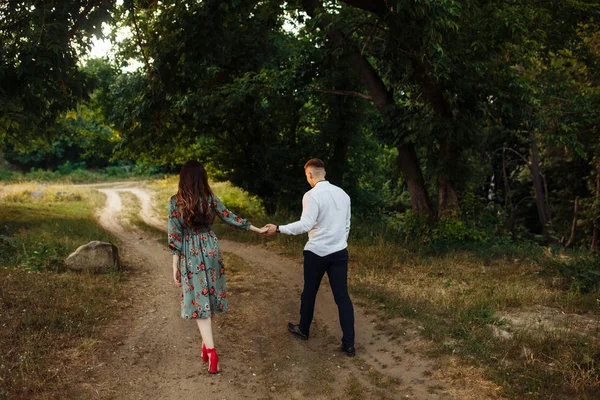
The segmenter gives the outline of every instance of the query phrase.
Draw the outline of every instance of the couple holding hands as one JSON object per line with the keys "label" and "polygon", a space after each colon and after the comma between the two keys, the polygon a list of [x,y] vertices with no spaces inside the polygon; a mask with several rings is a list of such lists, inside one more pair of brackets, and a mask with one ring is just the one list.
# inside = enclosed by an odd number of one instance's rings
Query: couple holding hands
{"label": "couple holding hands", "polygon": [[217,354],[212,335],[212,316],[228,310],[228,303],[225,280],[225,267],[216,236],[211,227],[216,216],[233,228],[249,230],[267,236],[278,234],[296,235],[308,232],[308,241],[304,249],[304,285],[301,297],[299,324],[288,323],[288,332],[303,340],[308,340],[313,315],[316,297],[323,275],[327,272],[335,301],[338,307],[340,323],[343,333],[341,350],[349,356],[355,356],[354,339],[354,312],[347,285],[348,262],[347,241],[350,225],[350,198],[342,189],[326,181],[324,163],[318,159],[311,159],[304,166],[306,178],[312,189],[305,193],[302,201],[303,209],[300,220],[286,225],[267,224],[264,228],[258,228],[228,210],[210,188],[206,171],[200,162],[188,161],[181,168],[178,192],[169,200],[168,231],[168,242],[173,255],[173,279],[181,289],[181,318],[195,320],[202,336],[202,360],[208,363],[208,372],[214,374],[219,372]]}

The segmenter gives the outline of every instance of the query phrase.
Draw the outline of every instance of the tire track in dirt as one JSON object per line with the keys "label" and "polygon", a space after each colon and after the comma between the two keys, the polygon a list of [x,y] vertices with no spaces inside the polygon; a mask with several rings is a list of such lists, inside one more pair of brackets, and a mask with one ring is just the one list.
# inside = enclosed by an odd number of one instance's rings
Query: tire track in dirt
{"label": "tire track in dirt", "polygon": [[146,232],[125,229],[121,223],[123,207],[118,193],[129,190],[141,203],[140,217],[150,225],[166,231],[166,218],[160,219],[153,213],[152,198],[147,191],[135,185],[123,186],[98,188],[107,198],[106,207],[98,214],[101,225],[120,239],[122,255],[130,269],[130,302],[121,318],[107,328],[104,341],[79,380],[66,395],[70,398],[163,399],[211,397],[217,399],[330,399],[335,398],[450,399],[446,385],[431,378],[434,363],[411,351],[410,340],[392,338],[376,328],[377,318],[355,303],[357,343],[357,358],[348,358],[339,352],[340,331],[336,306],[328,284],[324,281],[318,296],[313,330],[309,341],[299,341],[286,332],[286,323],[298,319],[299,302],[303,279],[301,263],[274,253],[263,247],[222,240],[221,245],[227,264],[230,311],[215,318],[215,338],[221,361],[222,374],[209,376],[200,360],[200,337],[195,324],[180,318],[178,291],[171,279],[171,256],[162,239],[153,238]]}

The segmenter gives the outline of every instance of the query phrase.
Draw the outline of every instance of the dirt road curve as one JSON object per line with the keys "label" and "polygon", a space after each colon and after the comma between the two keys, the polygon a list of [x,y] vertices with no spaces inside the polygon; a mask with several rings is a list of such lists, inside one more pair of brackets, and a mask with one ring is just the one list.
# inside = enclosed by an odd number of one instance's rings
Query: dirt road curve
{"label": "dirt road curve", "polygon": [[270,252],[264,247],[247,245],[226,241],[221,242],[228,268],[229,313],[216,317],[215,339],[221,362],[222,374],[209,376],[200,360],[200,337],[195,324],[179,318],[178,290],[171,280],[171,256],[162,239],[153,238],[150,234],[125,228],[121,221],[123,213],[120,192],[129,191],[141,202],[141,217],[149,224],[166,230],[166,218],[154,215],[150,193],[141,188],[121,184],[99,190],[106,195],[107,202],[99,217],[102,225],[121,239],[121,254],[131,271],[130,306],[123,306],[123,315],[106,329],[105,339],[81,376],[64,395],[69,398],[112,399],[326,399],[341,398],[380,399],[452,399],[457,391],[431,378],[433,367],[429,361],[410,351],[408,338],[392,339],[376,328],[377,320],[356,304],[357,357],[349,358],[338,352],[340,333],[336,307],[329,287],[324,283],[319,294],[313,332],[308,342],[298,340],[286,332],[287,321],[297,321],[302,280],[302,267],[300,263]]}

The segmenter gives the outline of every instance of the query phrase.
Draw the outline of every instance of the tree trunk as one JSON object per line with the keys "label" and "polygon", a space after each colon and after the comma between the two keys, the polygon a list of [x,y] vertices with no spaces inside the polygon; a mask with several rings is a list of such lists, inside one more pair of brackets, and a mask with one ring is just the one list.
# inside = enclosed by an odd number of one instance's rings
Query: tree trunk
{"label": "tree trunk", "polygon": [[502,157],[502,171],[504,184],[505,196],[505,208],[507,216],[503,227],[505,232],[508,231],[512,233],[514,229],[515,215],[512,199],[512,194],[510,189],[510,185],[508,181],[508,177],[506,171],[505,151],[503,148]]}
{"label": "tree trunk", "polygon": [[[439,161],[440,165],[438,177],[438,218],[447,215],[457,214],[459,210],[458,196],[451,179],[449,171],[453,171],[457,168],[459,155],[457,150],[443,137],[440,141],[440,150]],[[442,89],[439,84],[432,82],[428,73],[429,66],[422,59],[420,55],[413,52],[409,52],[409,56],[414,73],[413,74],[416,81],[420,83],[422,90],[423,96],[431,106],[433,110],[443,125],[450,126],[453,120],[452,110],[445,98]]]}
{"label": "tree trunk", "polygon": [[341,185],[343,181],[345,172],[348,170],[348,158],[349,140],[349,136],[345,135],[344,136],[340,136],[335,139],[333,145],[333,154],[329,161],[327,169],[327,178],[333,183],[337,185]]}
{"label": "tree trunk", "polygon": [[574,204],[574,213],[570,237],[565,245],[565,249],[566,248],[570,247],[573,243],[575,238],[577,219],[578,219],[578,209],[579,197],[578,195],[575,199]]}
{"label": "tree trunk", "polygon": [[424,181],[418,161],[416,158],[416,153],[412,144],[400,144],[397,148],[399,154],[398,159],[399,165],[411,195],[411,207],[414,212],[427,215],[432,219],[434,215],[434,211],[426,190]]}
{"label": "tree trunk", "polygon": [[[358,49],[346,46],[346,39],[341,31],[330,25],[327,18],[321,17],[319,21],[319,26],[326,34],[328,39],[340,48],[347,48],[349,62],[352,67],[359,75],[363,84],[367,87],[371,95],[372,101],[384,119],[388,117],[389,111],[396,107],[392,94],[387,89],[381,78],[370,63],[363,57]],[[411,202],[413,211],[426,214],[431,218],[435,216],[427,192],[415,149],[412,144],[402,144],[398,146],[399,156],[399,164],[411,195]],[[304,9],[311,18],[315,17],[318,9],[323,10],[321,0],[303,0]]]}
{"label": "tree trunk", "polygon": [[[438,179],[438,218],[445,216],[457,215],[459,210],[458,195],[452,184],[448,173],[440,172]],[[448,143],[443,143],[440,147],[440,159],[443,170],[448,171],[454,170],[458,165],[458,156],[452,147]]]}
{"label": "tree trunk", "polygon": [[548,222],[548,216],[545,199],[543,186],[539,166],[538,149],[534,131],[530,132],[531,158],[531,164],[530,166],[534,188],[534,196],[538,211],[538,215],[544,236],[547,240],[551,239],[547,229]]}
{"label": "tree trunk", "polygon": [[596,175],[597,173],[596,182],[596,186],[595,201],[593,209],[594,211],[594,221],[593,234],[591,246],[591,251],[594,252],[598,251],[600,244],[600,209],[599,211],[600,203],[600,158],[597,162],[597,166]]}

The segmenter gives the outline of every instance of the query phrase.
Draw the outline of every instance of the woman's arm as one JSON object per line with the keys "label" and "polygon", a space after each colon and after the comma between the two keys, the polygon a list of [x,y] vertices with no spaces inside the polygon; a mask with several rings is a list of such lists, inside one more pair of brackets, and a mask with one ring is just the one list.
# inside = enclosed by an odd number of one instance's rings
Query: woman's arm
{"label": "woman's arm", "polygon": [[179,269],[179,255],[173,254],[172,258],[173,260],[173,276],[174,282],[179,286],[177,287],[181,287],[181,273]]}

